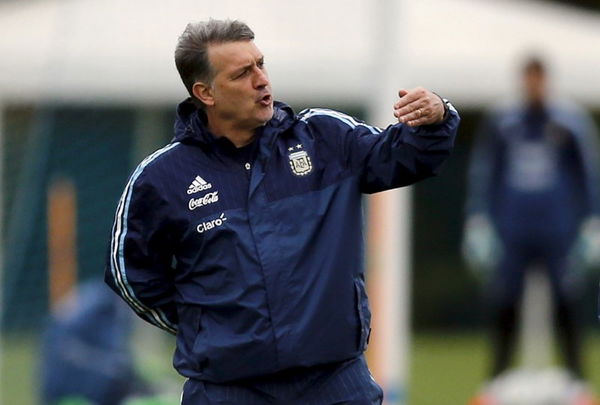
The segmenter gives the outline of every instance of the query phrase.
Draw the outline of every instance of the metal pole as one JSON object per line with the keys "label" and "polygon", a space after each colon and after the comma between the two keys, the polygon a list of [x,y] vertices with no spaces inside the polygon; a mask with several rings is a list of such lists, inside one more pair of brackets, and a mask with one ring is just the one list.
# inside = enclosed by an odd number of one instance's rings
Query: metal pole
{"label": "metal pole", "polygon": [[[409,372],[410,300],[410,253],[411,193],[408,188],[376,194],[369,199],[369,271],[368,275],[370,296],[373,300],[373,329],[370,352],[367,357],[376,379],[383,387],[385,396],[384,403],[398,405],[407,403],[407,385]],[[404,0],[379,0],[372,3],[374,12],[373,42],[371,46],[373,65],[370,74],[373,92],[370,96],[369,113],[369,122],[384,127],[395,121],[391,109],[398,96],[397,92],[403,85],[408,86],[405,76],[402,72],[402,38],[402,12]]]}
{"label": "metal pole", "polygon": [[[4,152],[6,143],[4,133],[4,115],[5,113],[3,104],[0,100],[0,285],[5,285],[5,273],[6,269],[5,264],[4,248],[6,240],[5,241],[4,220],[4,201],[5,197],[4,172],[4,167],[5,161]],[[4,345],[3,340],[3,334],[0,332],[0,380],[4,380],[2,375],[4,354],[3,349]],[[4,314],[4,298],[3,289],[0,287],[0,314]],[[2,319],[0,317],[0,330],[2,329],[1,326]]]}

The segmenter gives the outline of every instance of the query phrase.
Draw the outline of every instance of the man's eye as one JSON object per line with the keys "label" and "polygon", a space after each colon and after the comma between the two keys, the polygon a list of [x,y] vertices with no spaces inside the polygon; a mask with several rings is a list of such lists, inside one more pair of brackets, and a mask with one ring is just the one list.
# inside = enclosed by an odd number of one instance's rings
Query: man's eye
{"label": "man's eye", "polygon": [[245,70],[243,71],[234,78],[236,79],[241,78],[247,75],[248,71],[249,70]]}

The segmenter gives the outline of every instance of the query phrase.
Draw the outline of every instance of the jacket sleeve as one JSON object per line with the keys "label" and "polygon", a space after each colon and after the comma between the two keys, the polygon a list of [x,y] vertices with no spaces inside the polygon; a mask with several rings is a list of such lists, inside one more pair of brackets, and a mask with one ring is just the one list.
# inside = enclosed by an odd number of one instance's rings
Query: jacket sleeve
{"label": "jacket sleeve", "polygon": [[113,224],[105,273],[105,281],[143,319],[173,334],[177,333],[177,317],[174,299],[174,288],[173,271],[171,266],[173,255],[164,213],[165,203],[156,189],[146,177],[142,163],[136,170],[131,177],[120,199]]}
{"label": "jacket sleeve", "polygon": [[470,160],[467,175],[467,184],[468,192],[465,211],[468,216],[477,214],[490,215],[493,189],[499,168],[499,160],[502,149],[497,131],[497,122],[498,118],[496,113],[489,113],[481,122],[475,136],[473,147],[470,156]]}
{"label": "jacket sleeve", "polygon": [[413,127],[398,123],[383,130],[369,125],[348,115],[335,111],[323,109],[311,109],[300,112],[300,119],[308,124],[314,133],[318,133],[329,147],[340,152],[344,166],[358,175],[360,179],[360,188],[362,193],[373,193],[412,184],[420,180],[437,174],[452,149],[460,119],[455,109],[450,105],[449,114],[441,124]]}
{"label": "jacket sleeve", "polygon": [[600,162],[597,130],[591,118],[586,114],[582,114],[578,119],[575,131],[575,137],[576,147],[581,158],[581,162],[583,189],[583,195],[585,207],[584,210],[587,216],[600,216]]}

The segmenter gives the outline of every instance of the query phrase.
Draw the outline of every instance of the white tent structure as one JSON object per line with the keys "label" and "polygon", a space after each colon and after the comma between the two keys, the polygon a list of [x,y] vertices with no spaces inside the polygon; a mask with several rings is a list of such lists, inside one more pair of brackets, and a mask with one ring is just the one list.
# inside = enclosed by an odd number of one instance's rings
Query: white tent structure
{"label": "white tent structure", "polygon": [[[174,103],[187,96],[176,71],[172,57],[176,41],[187,22],[210,18],[236,18],[246,21],[256,32],[256,42],[265,55],[276,98],[292,103],[309,103],[317,107],[332,103],[367,107],[373,124],[384,125],[392,120],[391,106],[399,88],[410,88],[420,85],[438,92],[461,108],[476,108],[513,95],[516,91],[515,64],[523,54],[532,50],[546,56],[552,62],[557,90],[568,97],[591,106],[600,107],[600,82],[597,71],[600,64],[600,16],[535,1],[494,0],[305,0],[300,2],[223,0],[175,0],[171,2],[152,0],[43,0],[37,1],[0,3],[0,112],[3,104],[44,102],[149,105]],[[383,347],[376,356],[378,379],[382,381],[395,404],[402,399],[402,383],[407,377],[407,331],[409,308],[409,193],[405,191],[384,193],[377,202],[381,216],[372,220],[386,222],[386,218],[400,218],[400,226],[369,234],[381,242],[384,252],[370,251],[373,268],[382,269],[375,278],[383,300],[373,312],[385,317],[373,344]]]}
{"label": "white tent structure", "polygon": [[[187,22],[209,18],[238,18],[250,23],[257,35],[257,43],[264,52],[278,98],[294,102],[339,99],[363,105],[370,95],[375,79],[372,69],[381,61],[383,49],[372,44],[380,39],[381,17],[378,8],[388,9],[387,20],[395,22],[390,40],[399,44],[403,54],[397,60],[397,85],[411,87],[419,84],[437,91],[460,105],[474,105],[493,100],[512,91],[514,61],[523,53],[532,49],[541,51],[554,62],[559,91],[587,104],[600,105],[600,82],[597,78],[597,68],[600,64],[600,17],[591,13],[534,1],[450,0],[403,1],[399,0],[308,0],[300,2],[221,0],[132,1],[116,0],[41,0],[36,1],[0,3],[0,99],[78,101],[173,102],[179,100],[184,92],[177,76],[172,58],[175,42]],[[402,15],[394,15],[397,3],[402,3]]]}

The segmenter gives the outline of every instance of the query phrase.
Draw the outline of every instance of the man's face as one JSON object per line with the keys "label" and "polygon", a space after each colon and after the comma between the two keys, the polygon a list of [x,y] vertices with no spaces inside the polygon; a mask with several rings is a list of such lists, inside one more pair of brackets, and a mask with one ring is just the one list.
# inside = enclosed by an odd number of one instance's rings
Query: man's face
{"label": "man's face", "polygon": [[546,80],[545,73],[537,69],[529,69],[524,72],[523,80],[524,86],[525,96],[528,102],[535,105],[543,104],[546,94]]}
{"label": "man's face", "polygon": [[219,44],[208,45],[208,56],[215,73],[212,85],[212,94],[214,103],[211,107],[216,119],[230,121],[236,127],[240,129],[254,129],[264,124],[273,117],[273,98],[271,92],[271,87],[267,73],[264,67],[264,58],[262,54],[252,41],[238,41]]}

